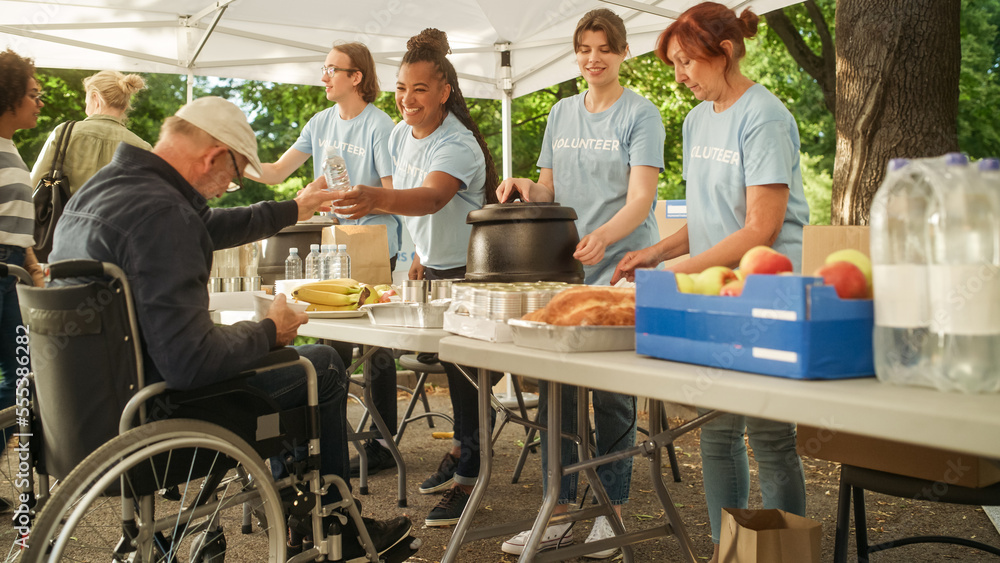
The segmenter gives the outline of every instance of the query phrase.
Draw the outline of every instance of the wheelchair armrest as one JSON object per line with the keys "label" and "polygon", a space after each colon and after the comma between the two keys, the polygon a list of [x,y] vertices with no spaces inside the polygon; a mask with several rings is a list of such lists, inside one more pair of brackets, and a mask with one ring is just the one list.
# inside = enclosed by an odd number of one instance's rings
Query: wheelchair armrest
{"label": "wheelchair armrest", "polygon": [[23,268],[16,265],[11,265],[0,263],[0,278],[11,276],[16,276],[20,282],[26,285],[33,285],[33,281],[29,273]]}
{"label": "wheelchair armrest", "polygon": [[247,367],[239,376],[244,376],[251,375],[252,373],[269,369],[279,364],[290,363],[298,360],[299,356],[296,350],[290,347],[283,347],[271,351],[265,356]]}
{"label": "wheelchair armrest", "polygon": [[50,279],[54,279],[80,277],[93,277],[100,276],[105,274],[104,266],[100,261],[79,259],[81,260],[68,260],[50,263],[47,268],[47,274]]}

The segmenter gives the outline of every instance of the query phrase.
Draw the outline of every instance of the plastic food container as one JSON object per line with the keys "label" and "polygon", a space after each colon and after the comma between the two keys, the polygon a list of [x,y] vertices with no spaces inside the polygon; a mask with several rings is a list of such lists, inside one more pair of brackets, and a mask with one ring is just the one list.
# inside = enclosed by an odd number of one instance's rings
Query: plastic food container
{"label": "plastic food container", "polygon": [[511,318],[507,322],[511,329],[514,345],[559,352],[589,352],[631,350],[635,350],[635,326],[562,326]]}
{"label": "plastic food container", "polygon": [[362,306],[361,309],[367,312],[372,323],[376,325],[418,328],[443,328],[444,313],[448,308],[450,301],[443,300],[436,302],[428,303],[396,302],[372,304]]}

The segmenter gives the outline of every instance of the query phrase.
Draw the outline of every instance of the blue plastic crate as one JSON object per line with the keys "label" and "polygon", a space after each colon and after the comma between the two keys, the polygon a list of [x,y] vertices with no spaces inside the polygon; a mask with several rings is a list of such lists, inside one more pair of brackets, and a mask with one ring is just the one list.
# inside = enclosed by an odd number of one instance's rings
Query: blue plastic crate
{"label": "blue plastic crate", "polygon": [[636,353],[676,361],[798,379],[836,379],[874,375],[872,340],[873,318],[873,300],[841,300],[832,287],[823,285],[821,278],[800,276],[748,275],[741,297],[711,296],[681,293],[677,291],[674,273],[665,271],[641,270],[636,273]]}

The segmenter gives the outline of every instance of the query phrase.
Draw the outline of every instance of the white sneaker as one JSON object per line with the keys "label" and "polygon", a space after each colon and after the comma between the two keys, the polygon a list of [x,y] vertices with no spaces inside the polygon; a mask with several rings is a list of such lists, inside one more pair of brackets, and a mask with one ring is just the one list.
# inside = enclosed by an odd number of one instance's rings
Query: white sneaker
{"label": "white sneaker", "polygon": [[[590,543],[614,537],[615,535],[606,517],[604,516],[598,516],[595,520],[593,527],[585,543]],[[612,547],[601,551],[586,554],[585,557],[593,559],[604,559],[612,556],[620,550],[616,547]]]}
{"label": "white sneaker", "polygon": [[[573,539],[571,529],[574,523],[571,522],[547,527],[540,543],[538,551],[545,551],[559,547],[563,547],[573,544]],[[518,555],[522,554],[530,533],[530,529],[520,533],[503,543],[502,547],[502,551],[509,554]]]}

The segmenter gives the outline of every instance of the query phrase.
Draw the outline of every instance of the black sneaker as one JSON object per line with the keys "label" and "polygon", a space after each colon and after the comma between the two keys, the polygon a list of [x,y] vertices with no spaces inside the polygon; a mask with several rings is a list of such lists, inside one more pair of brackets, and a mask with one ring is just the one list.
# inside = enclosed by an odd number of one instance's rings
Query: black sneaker
{"label": "black sneaker", "polygon": [[432,509],[425,521],[425,526],[434,527],[450,526],[457,523],[471,496],[463,491],[462,487],[452,487],[445,492],[441,500],[436,507]]}
{"label": "black sneaker", "polygon": [[[362,521],[379,555],[389,550],[408,537],[413,525],[407,517],[398,517],[383,521],[362,517]],[[343,560],[347,561],[361,557],[365,557],[366,553],[352,519],[349,519],[344,531],[342,542],[343,552]]]}
{"label": "black sneaker", "polygon": [[420,486],[418,490],[420,494],[432,494],[450,488],[454,482],[454,476],[458,463],[459,459],[448,451],[444,457],[435,473],[426,479]]}
{"label": "black sneaker", "polygon": [[[374,475],[385,469],[396,469],[396,462],[390,450],[382,445],[376,440],[368,440],[363,446],[367,455],[368,463],[368,475]],[[355,478],[360,477],[360,469],[361,463],[360,456],[356,456],[349,459],[350,469],[350,477]]]}

